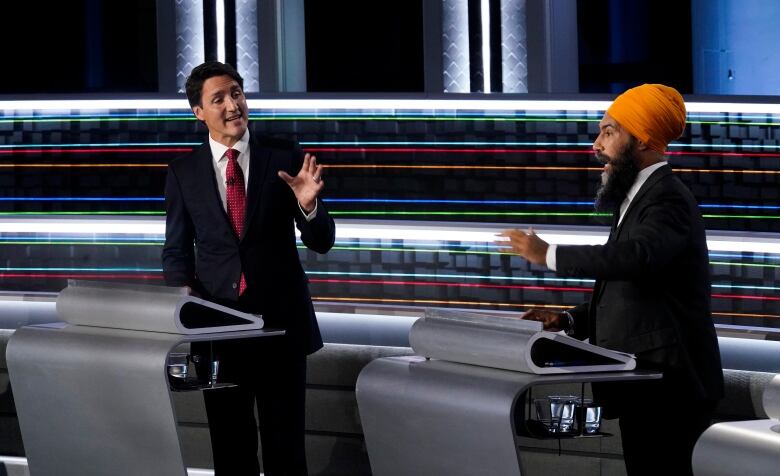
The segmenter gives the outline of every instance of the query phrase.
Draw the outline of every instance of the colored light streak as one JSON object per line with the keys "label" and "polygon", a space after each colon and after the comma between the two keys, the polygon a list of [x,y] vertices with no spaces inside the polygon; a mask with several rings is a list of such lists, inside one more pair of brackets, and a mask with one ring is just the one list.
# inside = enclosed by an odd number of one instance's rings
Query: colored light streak
{"label": "colored light streak", "polygon": [[[553,119],[561,122],[565,122],[576,118],[585,118],[590,121],[600,121],[602,115],[598,112],[578,112],[574,111],[556,112],[496,111],[467,111],[445,110],[434,113],[427,111],[386,111],[364,110],[332,112],[328,110],[300,110],[290,111],[250,111],[250,118],[261,117],[274,118],[278,117],[333,118],[396,119],[407,117],[414,120],[443,118],[448,119],[475,118],[513,118],[535,120]],[[138,118],[154,119],[163,117],[172,119],[183,118],[195,119],[190,110],[177,103],[178,109],[186,109],[186,112],[162,112],[148,113],[140,112],[124,113],[58,114],[10,115],[16,120],[59,119],[63,120],[85,118],[105,119]],[[734,113],[689,113],[687,116],[688,122],[702,121],[707,118],[724,120]],[[763,114],[759,115],[736,113],[742,120],[751,120],[768,121],[773,119],[772,114]],[[760,123],[752,122],[716,122],[708,121],[702,123],[713,124],[735,124],[756,125]],[[767,125],[778,124],[774,122],[766,122]]]}
{"label": "colored light streak", "polygon": [[[486,301],[444,300],[422,299],[380,298],[355,298],[339,296],[314,296],[313,300],[323,302],[340,302],[373,303],[410,304],[462,305],[471,306],[485,306],[503,308],[529,308],[552,309],[571,309],[571,305],[540,304],[534,303],[507,303]],[[725,312],[712,312],[713,315],[728,317],[728,316],[766,318],[780,318],[780,315],[766,314],[733,313]]]}
{"label": "colored light streak", "polygon": [[[336,236],[338,240],[398,240],[402,242],[418,241],[422,242],[477,243],[493,244],[496,235],[508,226],[520,227],[527,226],[522,224],[468,223],[437,222],[431,221],[423,223],[414,221],[348,220],[338,219],[336,223]],[[68,217],[51,216],[47,217],[10,217],[0,220],[0,233],[34,233],[90,235],[95,234],[110,236],[147,234],[162,237],[165,232],[165,221],[163,217]],[[742,236],[735,236],[730,233],[722,234],[716,231],[707,231],[707,243],[711,252],[730,252],[780,255],[780,240],[777,234],[765,233],[754,233]],[[536,229],[539,236],[549,243],[565,245],[596,245],[605,243],[608,236],[607,227],[585,226],[570,227],[537,225]]]}
{"label": "colored light streak", "polygon": [[[470,205],[531,205],[554,206],[594,206],[592,201],[544,201],[510,200],[458,200],[436,199],[382,199],[360,198],[323,198],[324,203],[366,203],[389,204],[425,204]],[[163,202],[165,197],[0,197],[0,202],[22,202],[27,201],[42,202],[101,201],[112,202],[137,202],[152,201]],[[780,205],[700,204],[699,208],[736,209],[780,210]]]}
{"label": "colored light streak", "polygon": [[358,211],[329,211],[330,214],[336,216],[494,216],[498,217],[507,216],[558,216],[581,217],[607,217],[612,215],[610,213],[588,212],[554,212],[532,211],[500,212],[460,211],[385,211],[362,210]]}
{"label": "colored light streak", "polygon": [[710,313],[714,316],[727,317],[738,317],[759,318],[780,319],[780,315],[769,314],[751,313],[726,312],[725,312],[714,312]]}
{"label": "colored light streak", "polygon": [[358,302],[406,304],[429,304],[452,305],[463,305],[484,306],[510,308],[531,308],[568,309],[572,306],[547,304],[507,303],[484,301],[439,300],[427,299],[362,298],[358,298],[335,296],[336,297],[326,296],[313,296],[313,300],[325,302],[331,301],[338,302]]}
{"label": "colored light streak", "polygon": [[[313,112],[285,112],[249,113],[250,120],[257,121],[406,121],[436,122],[441,121],[474,122],[509,122],[596,123],[600,121],[601,115],[572,113],[543,115],[520,113],[497,114],[493,113],[471,113],[463,112],[457,113],[441,112],[434,114],[422,112],[416,113],[407,111],[397,114],[367,112],[359,113],[335,113],[317,111]],[[0,124],[32,123],[112,122],[193,121],[197,119],[190,113],[166,113],[157,115],[140,113],[134,114],[60,115],[15,116],[0,117]],[[780,119],[776,122],[768,122],[766,115],[758,116],[743,115],[741,120],[704,120],[705,117],[720,118],[724,115],[689,115],[687,123],[702,125],[780,127]]]}
{"label": "colored light streak", "polygon": [[15,272],[29,271],[34,272],[107,272],[111,273],[116,272],[153,272],[157,273],[162,272],[162,268],[119,267],[87,267],[83,268],[73,267],[0,267],[0,271],[6,272],[10,271]]}
{"label": "colored light streak", "polygon": [[428,273],[409,273],[355,272],[339,272],[308,270],[305,274],[319,276],[364,276],[377,277],[410,278],[426,278],[449,279],[481,280],[518,281],[549,282],[559,282],[566,283],[587,284],[592,285],[596,280],[572,278],[553,278],[514,276],[497,276],[475,275],[450,274]]}
{"label": "colored light streak", "polygon": [[[487,147],[506,147],[510,146],[525,147],[558,147],[562,146],[573,147],[592,147],[592,142],[546,142],[516,141],[393,141],[364,141],[355,140],[351,141],[301,141],[300,146],[348,146],[352,147],[365,146],[415,147],[420,146],[464,146]],[[723,149],[727,148],[746,149],[756,148],[761,149],[780,149],[780,145],[772,144],[698,144],[672,143],[668,147],[675,149],[688,149],[692,148],[713,149]]]}
{"label": "colored light streak", "polygon": [[[460,113],[468,111],[531,111],[560,113],[564,111],[568,114],[588,111],[593,114],[604,112],[611,104],[611,98],[603,101],[579,100],[529,100],[505,99],[497,98],[461,99],[380,99],[376,98],[356,99],[343,98],[331,99],[256,99],[248,99],[248,108],[258,110],[333,111],[369,110],[374,111],[428,111],[433,110],[445,112],[450,111]],[[171,110],[190,111],[187,102],[182,99],[168,99],[151,98],[147,99],[120,99],[20,100],[0,102],[0,111],[28,111],[33,110],[54,111],[83,110],[101,112],[131,110],[148,110],[152,111]],[[769,115],[780,114],[780,104],[766,103],[708,102],[692,102],[686,102],[686,108],[689,114],[758,114]]]}
{"label": "colored light streak", "polygon": [[[565,166],[508,166],[486,165],[424,165],[402,164],[324,164],[325,169],[363,169],[368,170],[372,169],[405,170],[475,170],[498,171],[552,171],[581,172],[603,172],[603,167]],[[768,170],[740,169],[712,169],[674,168],[675,172],[682,173],[711,173],[715,174],[780,175],[780,171]]]}
{"label": "colored light streak", "polygon": [[592,288],[549,286],[517,285],[503,285],[468,283],[455,283],[437,282],[415,281],[370,280],[332,279],[328,279],[312,278],[309,282],[328,284],[348,284],[371,285],[413,286],[474,288],[485,289],[508,289],[529,290],[554,291],[592,292]]}
{"label": "colored light streak", "polygon": [[[202,143],[194,142],[142,143],[131,142],[129,143],[86,143],[64,144],[0,144],[0,150],[35,149],[57,150],[68,151],[76,150],[82,153],[105,152],[171,152],[190,151],[192,147],[198,146]],[[141,147],[144,149],[135,149],[135,147]]]}
{"label": "colored light streak", "polygon": [[30,163],[22,163],[20,164],[0,164],[0,168],[163,168],[167,167],[167,164],[159,164],[129,163],[114,164],[102,163],[62,163],[52,164]]}
{"label": "colored light streak", "polygon": [[[415,147],[320,147],[306,147],[309,152],[359,153],[422,153],[473,154],[477,153],[486,154],[564,154],[593,156],[593,151],[589,148],[567,149],[556,149],[494,148],[471,148],[463,149],[457,148]],[[780,153],[762,152],[733,152],[711,151],[702,152],[696,151],[666,151],[667,156],[693,156],[697,157],[704,156],[729,157],[780,158]],[[544,143],[550,146],[564,143]],[[310,144],[317,144],[315,141]]]}
{"label": "colored light streak", "polygon": [[139,202],[153,201],[155,202],[164,201],[164,197],[0,197],[0,201],[7,201],[11,202],[20,201],[39,201],[46,202],[69,201],[96,201],[100,202],[107,201],[122,202],[126,201],[131,202]]}
{"label": "colored light streak", "polygon": [[17,273],[4,273],[0,272],[0,278],[18,278],[41,279],[54,279],[58,278],[63,279],[133,279],[156,280],[160,280],[164,277],[160,275],[148,275],[144,274],[140,275],[136,274],[87,274],[57,273],[58,274],[46,273],[23,274]]}
{"label": "colored light streak", "polygon": [[[334,278],[328,279],[314,278],[309,281],[313,283],[334,284],[378,285],[389,286],[443,287],[448,288],[455,287],[464,288],[528,290],[551,291],[576,292],[588,293],[592,292],[592,288],[549,286],[517,285],[502,285],[470,283],[460,283],[417,281],[373,280],[336,279]],[[780,297],[748,295],[724,294],[712,294],[711,297],[717,299],[751,300],[768,301],[780,301]]]}
{"label": "colored light streak", "polygon": [[0,212],[0,216],[86,216],[94,215],[119,216],[144,216],[165,215],[164,211],[159,210],[157,211],[57,211],[53,212],[33,211],[18,211]]}

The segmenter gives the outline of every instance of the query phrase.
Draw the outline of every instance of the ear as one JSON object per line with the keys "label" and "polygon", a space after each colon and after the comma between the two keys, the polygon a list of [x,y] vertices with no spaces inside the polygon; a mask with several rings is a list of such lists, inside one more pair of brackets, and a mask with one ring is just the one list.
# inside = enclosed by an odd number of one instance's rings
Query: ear
{"label": "ear", "polygon": [[201,121],[204,121],[203,113],[203,109],[201,106],[197,105],[193,107],[192,106],[192,110],[197,119]]}
{"label": "ear", "polygon": [[643,141],[639,139],[636,139],[636,144],[637,150],[643,152],[649,149],[648,145]]}

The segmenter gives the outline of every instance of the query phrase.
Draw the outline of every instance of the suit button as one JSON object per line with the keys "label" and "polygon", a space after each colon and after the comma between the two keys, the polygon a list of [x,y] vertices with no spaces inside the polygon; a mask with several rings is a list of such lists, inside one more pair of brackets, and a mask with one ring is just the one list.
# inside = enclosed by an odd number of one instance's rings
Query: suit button
{"label": "suit button", "polygon": [[233,282],[235,283],[232,283],[232,288],[235,289],[237,288],[237,283]]}

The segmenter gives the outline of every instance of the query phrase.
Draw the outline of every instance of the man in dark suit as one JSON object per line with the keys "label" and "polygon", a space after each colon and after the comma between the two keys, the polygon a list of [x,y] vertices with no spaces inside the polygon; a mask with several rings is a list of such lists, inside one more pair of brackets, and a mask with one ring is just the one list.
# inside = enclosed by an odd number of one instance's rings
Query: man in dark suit
{"label": "man in dark suit", "polygon": [[594,395],[611,415],[619,417],[626,467],[629,474],[691,474],[691,454],[696,440],[709,425],[717,400],[722,397],[723,381],[718,345],[710,312],[710,278],[704,224],[695,199],[666,162],[664,156],[668,143],[681,135],[685,126],[685,105],[677,90],[665,86],[646,84],[629,90],[617,98],[599,123],[600,133],[593,145],[597,159],[605,166],[596,202],[598,210],[614,211],[613,224],[607,244],[596,246],[550,246],[531,231],[509,230],[502,233],[513,251],[534,264],[544,265],[561,275],[597,279],[590,301],[562,313],[535,309],[524,313],[523,318],[542,321],[546,329],[561,330],[600,346],[636,355],[638,367],[664,372],[661,381],[593,385]]}
{"label": "man in dark suit", "polygon": [[255,401],[258,409],[264,472],[267,476],[307,474],[304,441],[304,415],[306,356],[323,346],[304,272],[300,264],[293,225],[297,225],[304,245],[320,253],[328,252],[335,240],[335,225],[318,196],[323,187],[321,166],[293,142],[257,136],[248,131],[248,111],[241,77],[231,66],[216,62],[208,62],[194,68],[186,84],[188,100],[196,117],[208,127],[209,141],[169,164],[166,186],[166,240],[161,259],[167,285],[189,287],[204,298],[244,311],[262,314],[267,327],[286,329],[284,336],[193,344],[192,354],[202,356],[198,372],[207,374],[210,360],[220,360],[219,380],[238,384],[234,387],[204,391],[217,476],[259,475],[257,455],[257,424],[254,417]]}

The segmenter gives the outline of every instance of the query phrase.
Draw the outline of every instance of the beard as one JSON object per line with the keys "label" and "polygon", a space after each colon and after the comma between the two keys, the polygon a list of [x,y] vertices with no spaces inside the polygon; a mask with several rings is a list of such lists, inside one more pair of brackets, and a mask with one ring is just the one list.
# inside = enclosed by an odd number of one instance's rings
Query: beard
{"label": "beard", "polygon": [[618,209],[626,197],[638,174],[639,170],[634,152],[634,140],[632,140],[613,158],[599,152],[595,156],[601,164],[610,164],[610,170],[602,172],[600,185],[597,191],[595,201],[595,209],[600,212],[613,212]]}

